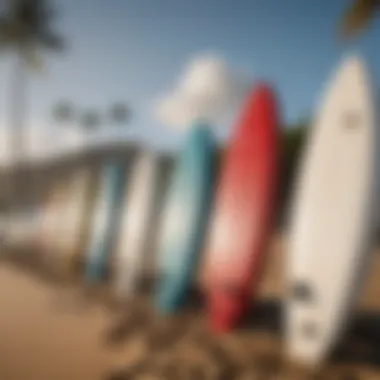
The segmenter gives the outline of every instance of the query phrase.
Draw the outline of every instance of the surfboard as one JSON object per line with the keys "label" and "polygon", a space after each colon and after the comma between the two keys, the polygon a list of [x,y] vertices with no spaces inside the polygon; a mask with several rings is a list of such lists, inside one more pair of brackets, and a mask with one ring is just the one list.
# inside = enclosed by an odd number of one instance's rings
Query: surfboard
{"label": "surfboard", "polygon": [[6,240],[7,246],[13,250],[22,250],[30,248],[36,228],[36,222],[38,219],[38,212],[35,207],[29,207],[21,210],[17,210],[11,215],[10,223],[6,224]]}
{"label": "surfboard", "polygon": [[130,180],[130,186],[126,190],[125,199],[123,207],[120,231],[115,256],[115,293],[118,298],[123,301],[129,299],[135,292],[138,287],[138,283],[141,278],[145,257],[148,253],[150,237],[149,235],[154,209],[154,202],[156,197],[158,173],[158,161],[154,153],[147,151],[141,152],[133,165]]}
{"label": "surfboard", "polygon": [[87,172],[87,179],[84,185],[85,189],[77,201],[82,204],[83,209],[83,213],[77,216],[79,217],[77,235],[73,240],[73,249],[72,253],[73,261],[68,263],[73,265],[74,272],[82,277],[85,264],[85,255],[89,240],[90,242],[92,222],[94,218],[95,210],[95,205],[99,190],[100,190],[97,185],[98,181],[98,176],[96,170],[93,168],[84,168]]}
{"label": "surfboard", "polygon": [[174,162],[173,155],[155,151],[157,171],[155,185],[155,195],[152,203],[151,218],[147,231],[147,236],[148,236],[145,253],[143,256],[141,272],[141,276],[138,289],[139,294],[152,294],[158,278],[158,251],[160,230],[162,229],[161,225],[163,212],[165,207],[165,203],[170,182],[170,178],[173,171]]}
{"label": "surfboard", "polygon": [[[162,216],[164,211],[168,189],[169,191],[170,180],[174,167],[175,160],[173,156],[157,152],[158,170],[156,185],[156,192],[153,204],[152,219],[148,233],[149,241],[146,255],[144,256],[145,260],[143,267],[142,280],[143,285],[155,285],[158,277],[158,252],[160,229],[160,225],[162,221]],[[152,286],[143,286],[151,295]]]}
{"label": "surfboard", "polygon": [[100,189],[96,200],[93,220],[87,252],[85,254],[85,265],[84,269],[85,281],[88,285],[94,285],[103,279],[107,272],[108,265],[108,261],[111,257],[117,235],[121,213],[120,206],[124,192],[126,174],[125,165],[120,162],[109,162],[104,165],[103,169],[103,173],[100,177]]}
{"label": "surfboard", "polygon": [[274,217],[278,168],[278,111],[274,91],[265,83],[256,85],[248,96],[220,167],[220,175],[208,241],[206,247],[204,269],[202,280],[207,301],[207,311],[210,327],[216,332],[223,332],[233,328],[244,314],[256,292],[261,275],[263,262],[270,236]]}
{"label": "surfboard", "polygon": [[286,320],[285,346],[288,357],[313,366],[323,362],[346,326],[352,308],[362,286],[364,276],[367,271],[374,235],[376,183],[378,163],[378,121],[371,78],[360,56],[351,55],[346,57],[328,85],[306,146],[302,163],[296,184],[290,225],[289,252],[286,275],[288,292],[285,300]]}
{"label": "surfboard", "polygon": [[60,216],[63,210],[64,199],[66,190],[64,177],[55,180],[48,186],[44,202],[43,200],[40,216],[40,223],[39,221],[35,241],[35,245],[39,254],[39,258],[43,263],[47,265],[51,264],[51,257],[54,257],[54,254],[57,249],[57,239],[60,223]]}
{"label": "surfboard", "polygon": [[158,311],[165,314],[175,312],[185,303],[191,283],[196,272],[199,256],[204,240],[213,190],[214,164],[216,148],[213,136],[208,126],[198,123],[191,127],[182,150],[179,155],[172,173],[163,211],[161,223],[162,228],[159,233],[157,254],[158,266],[158,282],[156,286],[156,300]]}
{"label": "surfboard", "polygon": [[88,226],[88,222],[87,218],[91,210],[94,199],[94,189],[91,187],[93,174],[89,168],[84,167],[76,170],[66,179],[66,192],[62,207],[62,211],[59,216],[59,227],[56,233],[56,243],[57,247],[52,258],[57,271],[65,275],[73,275],[75,271],[79,257],[82,253],[79,250],[81,246],[81,240],[86,233]]}

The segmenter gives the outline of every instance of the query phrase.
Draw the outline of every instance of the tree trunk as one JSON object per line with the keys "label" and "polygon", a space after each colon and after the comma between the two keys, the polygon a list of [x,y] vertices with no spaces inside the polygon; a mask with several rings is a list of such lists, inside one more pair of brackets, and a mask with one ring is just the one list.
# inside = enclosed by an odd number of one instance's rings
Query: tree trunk
{"label": "tree trunk", "polygon": [[9,160],[10,170],[8,170],[9,176],[8,211],[8,217],[11,217],[12,211],[18,207],[22,198],[22,194],[26,192],[28,186],[27,179],[19,172],[25,161],[24,158],[24,121],[26,101],[26,63],[22,47],[15,55],[11,75],[10,101],[9,138],[10,162]]}

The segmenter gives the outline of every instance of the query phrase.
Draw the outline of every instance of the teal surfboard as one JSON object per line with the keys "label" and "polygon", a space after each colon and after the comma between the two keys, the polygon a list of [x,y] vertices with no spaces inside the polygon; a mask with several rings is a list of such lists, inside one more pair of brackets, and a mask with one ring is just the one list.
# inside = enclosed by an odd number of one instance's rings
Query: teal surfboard
{"label": "teal surfboard", "polygon": [[120,205],[124,194],[124,189],[126,185],[126,166],[118,162],[108,163],[103,167],[103,171],[100,177],[100,188],[98,194],[98,198],[95,206],[93,223],[87,252],[85,260],[85,278],[86,282],[91,284],[96,283],[104,278],[111,253],[117,237],[121,215],[121,209]]}
{"label": "teal surfboard", "polygon": [[174,169],[171,175],[169,186],[163,212],[161,228],[158,239],[158,249],[157,253],[158,265],[158,280],[156,290],[156,301],[159,312],[164,313],[171,313],[177,311],[185,303],[193,280],[197,270],[198,260],[202,249],[207,227],[214,181],[216,146],[211,130],[207,125],[198,123],[192,126],[187,135],[184,146],[176,160]]}

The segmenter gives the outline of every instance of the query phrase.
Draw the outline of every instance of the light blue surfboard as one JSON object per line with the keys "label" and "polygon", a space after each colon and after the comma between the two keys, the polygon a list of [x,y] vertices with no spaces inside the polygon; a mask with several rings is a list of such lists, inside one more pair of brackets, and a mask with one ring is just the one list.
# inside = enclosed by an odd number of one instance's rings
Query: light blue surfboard
{"label": "light blue surfboard", "polygon": [[103,168],[103,172],[100,177],[101,182],[97,200],[88,248],[86,253],[85,272],[85,279],[87,283],[92,284],[99,282],[104,277],[107,267],[107,263],[109,259],[118,233],[121,210],[120,204],[121,204],[126,183],[126,166],[116,161],[115,163],[107,163]]}
{"label": "light blue surfboard", "polygon": [[156,289],[156,301],[159,312],[164,313],[171,313],[176,311],[185,303],[192,282],[196,273],[199,256],[202,249],[207,226],[214,181],[216,146],[211,130],[207,125],[196,123],[189,131],[184,146],[177,159],[171,177],[164,207],[160,234],[158,238],[158,281]]}

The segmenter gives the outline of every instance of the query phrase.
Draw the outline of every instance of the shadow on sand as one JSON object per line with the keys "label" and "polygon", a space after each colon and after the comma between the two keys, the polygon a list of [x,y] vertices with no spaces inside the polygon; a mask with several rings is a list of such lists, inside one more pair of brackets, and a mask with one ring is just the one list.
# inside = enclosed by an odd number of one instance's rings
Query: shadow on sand
{"label": "shadow on sand", "polygon": [[[354,318],[345,334],[332,354],[327,367],[364,366],[380,368],[380,357],[379,353],[380,341],[380,314],[367,312],[359,314]],[[149,357],[153,357],[155,352],[162,350],[169,349],[190,329],[191,319],[184,323],[185,319],[178,318],[179,323],[170,322],[168,329],[159,330],[150,332],[150,346],[151,354],[131,368],[117,370],[108,374],[105,378],[111,380],[128,379],[148,369],[153,370]],[[282,309],[280,300],[272,300],[257,301],[237,330],[238,333],[250,332],[254,340],[255,331],[265,331],[282,340]],[[248,368],[240,368],[229,355],[217,337],[203,333],[197,340],[196,345],[210,356],[224,374],[225,379],[236,379],[242,372],[251,370]],[[260,368],[260,374],[274,374],[286,369],[286,365],[278,352],[272,355],[252,358],[256,368]],[[191,301],[182,313],[186,315],[191,309],[193,319],[196,319],[196,314],[200,314],[202,309],[202,299],[199,292],[193,291]],[[329,379],[329,369],[322,369],[322,372],[302,378],[319,379]],[[358,379],[354,372],[347,372],[335,375],[340,379]],[[145,329],[150,329],[146,324]],[[128,334],[122,337],[127,338]]]}
{"label": "shadow on sand", "polygon": [[[333,351],[330,359],[333,364],[352,364],[376,366],[380,368],[380,314],[377,312],[361,312],[354,316],[341,340]],[[265,300],[256,302],[241,325],[241,329],[246,329],[253,330],[258,329],[270,331],[281,338],[283,335],[283,318],[281,300]]]}
{"label": "shadow on sand", "polygon": [[138,296],[135,296],[133,300],[127,304],[117,306],[119,316],[104,335],[104,342],[110,345],[123,344],[133,334],[142,330],[149,330],[151,338],[151,346],[159,347],[166,346],[186,329],[191,324],[191,320],[197,317],[196,315],[201,314],[201,310],[203,303],[201,293],[193,287],[190,291],[189,297],[186,304],[180,312],[172,316],[165,316],[159,315],[154,310],[154,286],[156,279],[150,276],[143,279],[139,285]]}
{"label": "shadow on sand", "polygon": [[[193,334],[192,342],[201,350],[205,352],[219,368],[223,368],[225,379],[235,379],[237,375],[250,368],[240,368],[229,355],[221,343],[219,337],[207,332],[207,328],[200,329],[197,338],[194,332],[194,325],[201,319],[204,308],[204,301],[200,292],[193,288],[190,297],[182,311],[174,316],[165,317],[154,314],[153,302],[148,295],[152,295],[154,279],[147,280],[141,287],[141,293],[146,299],[145,303],[137,302],[126,306],[104,336],[104,342],[107,346],[111,346],[125,343],[137,333],[143,333],[147,342],[148,352],[145,358],[132,368],[117,370],[108,374],[106,379],[127,379],[136,374],[152,367],[151,360],[157,352],[172,351],[174,346],[187,334]],[[361,366],[368,366],[380,368],[380,357],[379,353],[380,341],[380,315],[376,313],[359,313],[352,321],[346,333],[332,354],[326,368],[333,366],[343,367],[347,364]],[[256,331],[266,332],[281,341],[283,334],[283,321],[281,300],[275,299],[265,299],[256,301],[244,320],[236,330],[237,334],[249,333],[253,340]],[[252,357],[252,362],[264,373],[274,373],[282,370],[286,365],[278,351],[270,355]],[[351,373],[352,380],[358,378]],[[316,375],[315,379],[324,378]]]}
{"label": "shadow on sand", "polygon": [[62,279],[56,276],[49,267],[45,263],[40,252],[31,248],[25,249],[17,249],[5,247],[4,252],[1,257],[1,260],[11,266],[17,267],[18,270],[22,270],[33,277],[54,287],[62,284]]}

